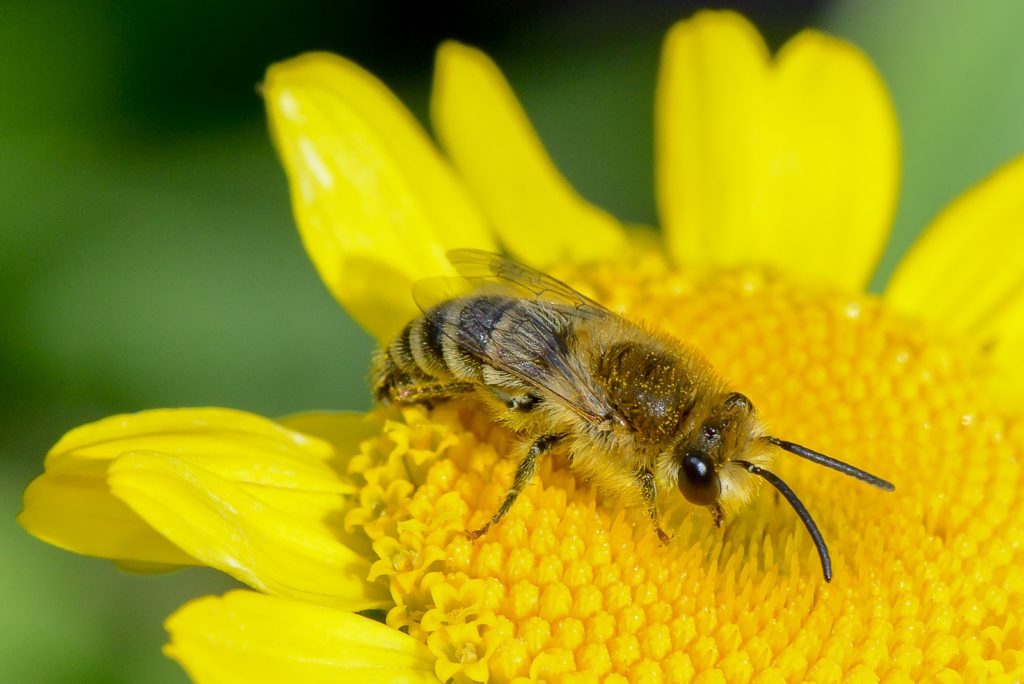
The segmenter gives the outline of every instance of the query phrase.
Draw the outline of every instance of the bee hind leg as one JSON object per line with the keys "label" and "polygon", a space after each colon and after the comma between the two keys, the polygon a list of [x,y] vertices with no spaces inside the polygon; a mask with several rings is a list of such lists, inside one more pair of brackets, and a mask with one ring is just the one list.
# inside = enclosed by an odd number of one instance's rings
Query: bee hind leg
{"label": "bee hind leg", "polygon": [[491,526],[499,522],[508,512],[515,502],[518,496],[530,482],[536,471],[536,463],[538,458],[553,448],[563,439],[564,435],[557,435],[547,434],[539,437],[534,441],[527,453],[519,463],[516,469],[513,483],[497,511],[487,523],[479,529],[467,532],[468,537],[475,540],[485,534]]}
{"label": "bee hind leg", "polygon": [[389,389],[389,397],[394,403],[402,405],[415,404],[423,404],[431,407],[435,402],[442,402],[474,390],[474,385],[467,382],[449,382],[422,384],[414,383],[399,385],[392,385]]}
{"label": "bee hind leg", "polygon": [[645,469],[640,471],[636,474],[636,480],[649,516],[652,522],[658,537],[662,544],[667,544],[671,541],[671,537],[667,533],[663,531],[660,525],[660,515],[657,506],[657,488],[654,476],[649,470]]}

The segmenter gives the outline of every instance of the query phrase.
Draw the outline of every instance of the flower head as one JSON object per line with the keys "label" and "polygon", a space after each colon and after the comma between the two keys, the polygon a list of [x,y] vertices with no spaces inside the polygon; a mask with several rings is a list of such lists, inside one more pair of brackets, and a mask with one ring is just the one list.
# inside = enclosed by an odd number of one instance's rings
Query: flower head
{"label": "flower head", "polygon": [[[774,432],[881,473],[898,484],[895,495],[878,492],[796,459],[778,458],[777,467],[813,512],[832,548],[836,580],[823,584],[812,546],[789,507],[764,488],[719,531],[705,513],[672,494],[661,503],[673,541],[662,546],[644,516],[580,478],[565,459],[548,458],[505,519],[477,541],[464,535],[487,520],[505,495],[522,442],[473,401],[350,414],[310,413],[273,421],[225,409],[178,409],[114,417],[72,430],[49,452],[44,473],[27,489],[22,525],[57,546],[147,567],[212,565],[255,589],[192,601],[169,619],[169,653],[198,681],[759,681],[1015,681],[1024,675],[1024,499],[1021,495],[1024,420],[1019,410],[1024,301],[1018,282],[1024,161],[1013,162],[950,206],[905,260],[882,298],[861,293],[885,239],[896,196],[897,146],[893,113],[877,75],[856,48],[815,32],[801,33],[772,58],[754,28],[734,13],[703,13],[674,27],[666,41],[657,101],[659,199],[668,256],[578,196],[556,171],[496,67],[480,52],[450,43],[440,49],[431,113],[447,162],[385,87],[353,63],[328,55],[309,55],[271,67],[264,89],[276,145],[288,171],[299,231],[330,292],[383,342],[415,313],[407,294],[413,280],[447,272],[447,248],[502,246],[516,257],[558,275],[610,307],[700,348],[723,377],[750,396]],[[358,613],[382,610],[383,624]]]}

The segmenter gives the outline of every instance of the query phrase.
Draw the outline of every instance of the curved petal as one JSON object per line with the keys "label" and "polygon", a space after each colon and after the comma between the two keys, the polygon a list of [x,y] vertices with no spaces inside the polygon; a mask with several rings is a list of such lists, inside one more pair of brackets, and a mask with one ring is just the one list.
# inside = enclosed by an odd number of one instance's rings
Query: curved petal
{"label": "curved petal", "polygon": [[560,261],[581,261],[615,255],[625,242],[624,231],[612,216],[582,199],[555,167],[511,89],[496,65],[481,51],[453,42],[446,42],[438,51],[431,107],[432,118],[439,140],[478,199],[504,245],[511,254],[535,266],[543,268]]}
{"label": "curved petal", "polygon": [[368,413],[345,411],[307,411],[278,418],[278,422],[288,428],[323,440],[331,444],[339,458],[339,463],[344,463],[352,456],[359,453],[359,446],[362,441],[380,433],[383,425],[383,419],[374,413]]}
{"label": "curved petal", "polygon": [[314,53],[277,64],[268,69],[263,88],[273,138],[289,178],[293,209],[306,248],[330,292],[364,328],[381,340],[389,337],[416,312],[409,291],[414,280],[450,272],[444,252],[455,247],[495,248],[475,205],[410,113],[382,83],[352,62],[330,54]]}
{"label": "curved petal", "polygon": [[[281,424],[289,428],[327,441],[334,447],[337,457],[332,464],[338,473],[347,473],[349,461],[361,453],[361,442],[382,433],[385,421],[381,415],[375,412],[365,413],[338,411],[310,411],[290,415],[277,419]],[[330,522],[332,533],[348,547],[367,557],[373,553],[371,544],[361,529],[349,529],[337,515],[337,500],[324,502],[329,506],[319,508],[312,506],[309,515],[310,519]],[[283,501],[279,504],[294,512],[315,503],[305,494],[300,501]],[[257,493],[266,500],[266,491]]]}
{"label": "curved petal", "polygon": [[125,504],[111,494],[107,481],[108,460],[90,459],[68,459],[56,467],[50,467],[32,482],[25,491],[22,511],[16,520],[26,531],[45,542],[72,552],[116,560],[181,566],[199,564],[196,560],[157,532]]}
{"label": "curved petal", "polygon": [[65,434],[47,454],[45,465],[50,468],[71,459],[110,460],[128,451],[152,450],[201,461],[204,468],[255,484],[284,484],[285,479],[293,486],[328,488],[332,491],[352,491],[349,486],[336,482],[330,483],[330,470],[326,464],[336,456],[332,445],[321,439],[283,426],[277,422],[251,413],[231,409],[198,408],[154,409],[131,414],[120,414],[78,427]]}
{"label": "curved petal", "polygon": [[239,590],[220,597],[205,597],[188,603],[167,620],[166,626],[171,638],[164,653],[181,664],[195,682],[239,683],[280,682],[427,683],[438,684],[433,672],[434,659],[425,646],[406,634],[359,615],[342,611]]}
{"label": "curved petal", "polygon": [[786,44],[773,62],[756,28],[733,12],[699,12],[693,19],[676,24],[666,39],[659,78],[656,111],[658,203],[671,251],[676,261],[727,266],[749,263],[767,264],[797,277],[830,283],[849,289],[862,289],[870,277],[886,241],[898,193],[898,134],[894,113],[883,83],[866,57],[852,45],[814,31],[804,31]]}
{"label": "curved petal", "polygon": [[335,450],[323,440],[288,429],[271,420],[240,411],[214,408],[190,409],[163,409],[114,416],[70,430],[47,454],[45,472],[26,489],[23,511],[17,520],[29,532],[51,544],[80,553],[125,561],[176,565],[195,564],[196,560],[173,544],[110,492],[108,477],[110,466],[120,455],[141,449],[175,456],[246,488],[248,492],[271,504],[286,499],[292,510],[318,525],[328,526],[330,513],[340,507],[341,496],[353,492],[352,485],[340,477],[334,466]]}
{"label": "curved petal", "polygon": [[885,292],[885,300],[898,310],[931,321],[942,329],[975,338],[990,349],[1002,368],[1012,371],[1020,386],[1024,388],[1024,159],[1024,155],[1009,163],[957,199],[940,213],[900,263]]}
{"label": "curved petal", "polygon": [[387,605],[387,590],[366,581],[370,562],[341,543],[331,532],[289,508],[278,508],[239,485],[180,458],[154,452],[138,451],[119,457],[109,468],[110,489],[155,529],[199,561],[224,572],[249,585],[269,593],[324,603],[354,611]]}

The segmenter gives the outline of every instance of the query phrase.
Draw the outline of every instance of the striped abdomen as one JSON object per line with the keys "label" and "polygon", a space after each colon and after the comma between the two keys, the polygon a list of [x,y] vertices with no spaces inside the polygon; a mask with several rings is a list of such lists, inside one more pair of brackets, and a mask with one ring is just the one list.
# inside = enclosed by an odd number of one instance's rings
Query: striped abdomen
{"label": "striped abdomen", "polygon": [[511,297],[481,295],[450,300],[409,322],[388,346],[378,352],[373,365],[373,387],[378,400],[403,400],[406,389],[418,386],[451,383],[480,383],[482,379],[482,358],[495,337],[514,329],[516,319],[524,316],[528,303]]}

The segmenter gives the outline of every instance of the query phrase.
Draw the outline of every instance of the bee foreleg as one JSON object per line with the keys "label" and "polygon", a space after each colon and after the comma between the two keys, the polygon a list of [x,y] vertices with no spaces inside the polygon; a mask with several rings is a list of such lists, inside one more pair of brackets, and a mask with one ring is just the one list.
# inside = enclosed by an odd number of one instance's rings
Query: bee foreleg
{"label": "bee foreleg", "polygon": [[720,528],[724,522],[725,516],[724,509],[719,503],[715,503],[710,508],[715,526],[716,528]]}
{"label": "bee foreleg", "polygon": [[470,539],[476,539],[486,533],[491,526],[499,522],[508,512],[515,502],[518,496],[530,482],[536,471],[536,462],[539,457],[553,448],[563,439],[565,435],[557,435],[547,434],[539,437],[533,442],[526,455],[519,463],[516,469],[512,486],[508,491],[498,510],[484,526],[476,530],[467,533]]}
{"label": "bee foreleg", "polygon": [[672,539],[660,528],[660,515],[657,506],[657,488],[654,476],[649,470],[645,469],[640,471],[636,474],[637,484],[639,488],[649,516],[654,526],[656,532],[662,544],[667,544]]}

